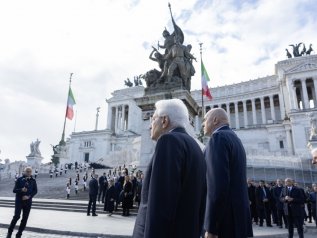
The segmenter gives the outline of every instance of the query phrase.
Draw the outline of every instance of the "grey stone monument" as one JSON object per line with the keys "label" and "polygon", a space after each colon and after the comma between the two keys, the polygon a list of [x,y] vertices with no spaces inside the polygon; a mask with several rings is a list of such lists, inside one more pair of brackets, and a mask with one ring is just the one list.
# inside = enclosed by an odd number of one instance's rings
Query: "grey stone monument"
{"label": "grey stone monument", "polygon": [[30,147],[30,153],[27,157],[26,155],[27,160],[27,164],[33,167],[39,167],[41,164],[41,160],[42,162],[43,158],[39,149],[39,146],[41,142],[37,139],[35,142],[31,142]]}
{"label": "grey stone monument", "polygon": [[[143,124],[142,128],[140,158],[139,168],[141,169],[146,167],[150,160],[154,151],[155,144],[150,137],[150,119],[155,110],[155,103],[160,100],[176,98],[181,99],[187,107],[189,112],[191,128],[186,129],[193,131],[194,117],[198,114],[199,106],[192,97],[190,93],[191,83],[191,77],[196,73],[192,63],[196,58],[190,53],[191,45],[183,45],[184,39],[184,35],[181,29],[175,22],[171,12],[171,7],[169,3],[170,12],[174,30],[171,35],[166,29],[163,32],[164,41],[163,45],[158,44],[158,48],[152,47],[153,49],[149,58],[154,61],[158,62],[159,69],[153,69],[145,73],[143,77],[146,83],[145,93],[143,97],[135,99],[137,104],[142,109],[142,118]],[[163,48],[164,52],[160,53],[158,49]]]}

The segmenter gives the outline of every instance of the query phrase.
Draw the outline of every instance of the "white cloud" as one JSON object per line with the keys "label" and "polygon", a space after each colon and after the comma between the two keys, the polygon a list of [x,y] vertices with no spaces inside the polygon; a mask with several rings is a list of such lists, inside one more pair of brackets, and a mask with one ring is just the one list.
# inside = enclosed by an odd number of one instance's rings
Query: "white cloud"
{"label": "white cloud", "polygon": [[[1,31],[0,48],[0,110],[1,114],[0,141],[1,157],[15,159],[24,159],[29,152],[29,143],[37,138],[43,141],[40,148],[47,161],[51,154],[50,144],[55,144],[60,140],[66,101],[69,73],[73,71],[73,90],[77,104],[76,109],[78,113],[76,130],[92,130],[94,126],[96,107],[101,106],[101,110],[99,128],[106,128],[106,107],[105,98],[109,98],[113,90],[124,87],[123,80],[158,66],[148,58],[152,45],[157,45],[157,41],[163,41],[161,34],[165,26],[171,31],[172,27],[167,2],[151,0],[67,0],[37,0],[21,1],[0,1],[0,27]],[[204,42],[204,62],[212,80],[211,85],[216,86],[234,83],[273,74],[276,61],[285,59],[285,49],[289,44],[299,42],[314,43],[317,37],[315,29],[317,19],[315,15],[316,9],[313,0],[289,1],[278,0],[274,1],[175,0],[171,1],[173,14],[179,26],[186,32],[185,43],[192,43],[194,55],[199,56],[199,42]],[[199,63],[195,63],[197,73],[192,80],[192,88],[200,89]],[[74,130],[74,121],[68,122],[67,134]]]}

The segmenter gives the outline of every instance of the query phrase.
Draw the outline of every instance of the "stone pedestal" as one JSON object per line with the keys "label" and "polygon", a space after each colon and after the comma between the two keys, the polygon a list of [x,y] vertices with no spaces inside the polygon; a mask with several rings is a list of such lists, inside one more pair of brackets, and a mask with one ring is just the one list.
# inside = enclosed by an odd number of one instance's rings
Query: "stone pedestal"
{"label": "stone pedestal", "polygon": [[181,99],[185,104],[188,109],[189,113],[191,128],[185,128],[188,130],[193,131],[195,117],[198,113],[199,106],[198,105],[187,90],[179,89],[181,90],[176,90],[168,92],[158,92],[150,94],[146,94],[146,96],[140,98],[136,98],[135,100],[137,104],[142,110],[142,125],[141,140],[140,157],[138,167],[139,168],[144,170],[148,164],[154,152],[155,142],[152,141],[150,137],[150,118],[153,114],[155,110],[155,103],[160,100],[176,98]]}
{"label": "stone pedestal", "polygon": [[[60,144],[58,145],[54,147],[53,146],[54,155],[52,155],[53,160],[54,159],[58,159],[58,164],[61,164],[70,163],[69,157],[67,155],[67,145],[65,144]],[[54,161],[53,163],[55,163]]]}
{"label": "stone pedestal", "polygon": [[36,167],[39,168],[41,164],[41,162],[43,159],[43,157],[37,156],[26,156],[27,160],[27,164],[32,167]]}

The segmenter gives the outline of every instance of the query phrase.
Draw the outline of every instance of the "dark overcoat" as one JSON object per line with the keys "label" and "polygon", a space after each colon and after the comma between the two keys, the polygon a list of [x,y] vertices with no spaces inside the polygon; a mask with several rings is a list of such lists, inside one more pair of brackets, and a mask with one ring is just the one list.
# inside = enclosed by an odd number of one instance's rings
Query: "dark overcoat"
{"label": "dark overcoat", "polygon": [[133,238],[197,238],[201,235],[205,205],[206,183],[206,166],[201,149],[195,140],[190,136],[186,132],[183,128],[175,128],[175,129],[161,136],[157,142],[154,154],[148,166],[143,183],[141,195],[141,202],[133,233]]}
{"label": "dark overcoat", "polygon": [[244,238],[253,236],[247,186],[246,169],[246,156],[244,148],[240,140],[234,132],[228,126],[224,126],[212,134],[204,153],[207,165],[207,198],[205,218],[205,223],[204,227],[207,232],[218,235],[219,238]]}

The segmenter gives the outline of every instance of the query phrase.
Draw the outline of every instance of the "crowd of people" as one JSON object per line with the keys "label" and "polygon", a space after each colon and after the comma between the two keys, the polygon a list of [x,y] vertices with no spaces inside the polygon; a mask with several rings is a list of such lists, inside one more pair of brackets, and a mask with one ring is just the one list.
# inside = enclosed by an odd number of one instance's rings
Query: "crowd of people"
{"label": "crowd of people", "polygon": [[[299,192],[296,196],[296,205],[292,207],[297,211],[294,210],[292,216],[296,217],[297,227],[301,229],[305,222],[310,223],[314,221],[317,227],[316,214],[316,206],[317,184],[312,184],[312,187],[303,188],[289,178],[284,181],[278,178],[276,182],[266,183],[262,180],[258,182],[254,182],[250,179],[248,179],[248,192],[250,203],[250,208],[252,220],[256,225],[263,226],[264,220],[266,221],[266,226],[271,227],[273,223],[282,228],[289,228],[289,222],[287,218],[287,207],[285,204],[288,202],[285,198],[289,189],[296,191],[297,189]],[[291,197],[295,196],[293,193]]]}
{"label": "crowd of people", "polygon": [[113,211],[117,211],[120,204],[122,204],[122,216],[130,216],[130,210],[133,206],[134,203],[140,205],[141,192],[142,188],[143,174],[141,171],[137,171],[134,177],[134,173],[129,173],[128,169],[124,166],[120,166],[112,170],[108,170],[108,173],[104,173],[100,176],[97,175],[94,170],[92,170],[91,177],[89,184],[89,202],[87,211],[87,215],[90,215],[90,209],[92,209],[92,215],[96,217],[96,205],[97,201],[104,204],[104,211],[108,212],[109,217],[113,214]]}

